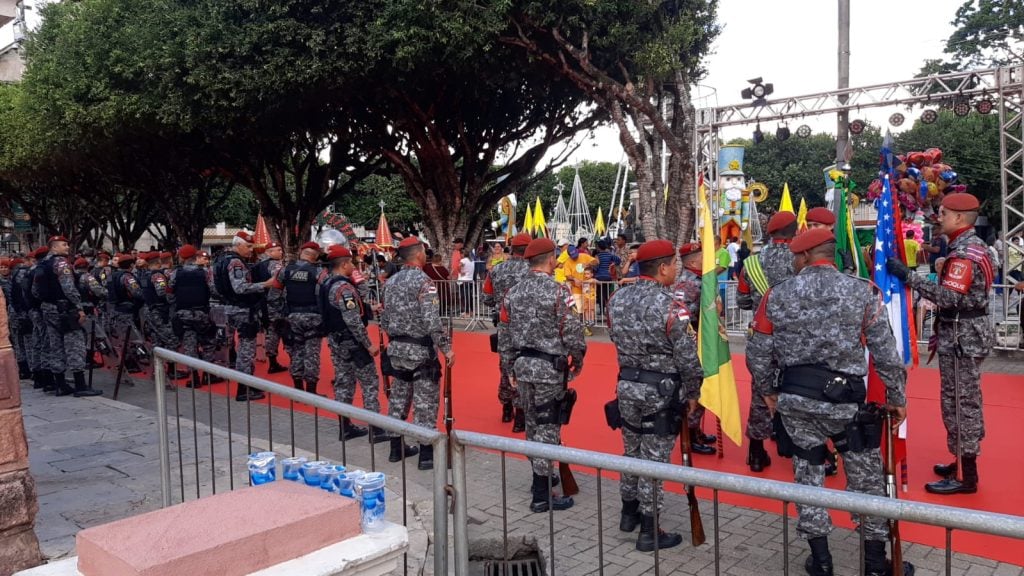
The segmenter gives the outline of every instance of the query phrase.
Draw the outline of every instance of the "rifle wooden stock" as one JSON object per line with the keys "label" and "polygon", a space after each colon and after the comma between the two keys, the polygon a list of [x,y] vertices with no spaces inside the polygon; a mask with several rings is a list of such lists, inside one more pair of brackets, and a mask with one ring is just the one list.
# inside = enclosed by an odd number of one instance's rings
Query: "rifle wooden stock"
{"label": "rifle wooden stock", "polygon": [[579,488],[569,464],[564,462],[559,462],[559,474],[564,496],[572,496],[579,493]]}
{"label": "rifle wooden stock", "polygon": [[[699,503],[695,494],[695,487],[689,484],[686,489],[690,517],[691,533],[691,542],[693,546],[698,546],[704,543],[706,540],[702,519],[699,509]],[[692,456],[691,439],[689,435],[689,430],[686,424],[686,415],[684,415],[680,433],[680,438],[681,442],[680,447],[683,465],[692,467]]]}
{"label": "rifle wooden stock", "polygon": [[[891,414],[887,412],[883,423],[885,427],[886,451],[885,472],[886,476],[886,490],[890,498],[898,500],[898,494],[896,486],[896,464],[894,448],[895,442]],[[902,546],[898,520],[890,520],[891,572],[892,576],[903,576]]]}

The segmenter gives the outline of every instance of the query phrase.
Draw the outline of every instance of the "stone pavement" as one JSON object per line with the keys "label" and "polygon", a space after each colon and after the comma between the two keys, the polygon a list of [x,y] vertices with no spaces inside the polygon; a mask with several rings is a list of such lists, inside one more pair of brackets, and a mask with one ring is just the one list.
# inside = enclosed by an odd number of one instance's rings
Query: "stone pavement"
{"label": "stone pavement", "polygon": [[[159,507],[160,493],[154,386],[140,381],[135,387],[122,387],[120,403],[104,397],[83,399],[47,397],[23,383],[25,419],[30,448],[31,470],[38,484],[40,509],[36,527],[45,555],[56,559],[74,553],[74,534],[80,529]],[[417,471],[414,458],[408,459],[404,483],[401,464],[387,463],[388,443],[378,444],[373,454],[363,440],[339,444],[336,421],[295,412],[294,423],[287,409],[268,410],[265,404],[246,406],[218,395],[209,396],[205,388],[195,394],[195,413],[199,422],[193,426],[192,391],[179,388],[176,399],[181,412],[180,468],[174,392],[167,392],[174,501],[209,494],[218,491],[245,485],[245,452],[272,446],[280,454],[317,455],[355,467],[380,469],[389,475],[389,518],[400,523],[405,511],[412,546],[407,557],[409,574],[432,574],[432,528],[431,472]],[[537,550],[546,568],[550,558],[548,515],[528,512],[530,474],[527,461],[512,456],[505,459],[506,491],[502,494],[502,467],[499,455],[470,450],[468,463],[470,552],[472,558],[502,558],[502,511],[507,517],[510,550]],[[634,551],[635,534],[620,533],[617,526],[619,503],[617,479],[602,478],[599,505],[597,477],[577,472],[581,492],[573,509],[554,514],[556,574],[598,574],[600,553],[606,574],[654,574],[654,555]],[[721,573],[745,576],[781,573],[783,560],[782,516],[723,504],[719,506]],[[685,496],[669,493],[662,527],[684,533],[685,545],[659,554],[661,574],[714,574],[713,502],[700,501],[708,543],[696,549],[689,546],[689,530]],[[1021,567],[954,553],[953,564],[955,574],[1017,576],[1024,574]],[[838,528],[831,539],[838,574],[856,574],[858,543],[856,533]],[[943,573],[945,551],[916,544],[904,544],[904,557],[915,563],[921,576]],[[794,520],[789,527],[789,561],[791,573],[801,574],[807,546],[797,539]],[[101,375],[98,386],[111,394],[110,377]],[[228,441],[229,406],[232,442]]]}

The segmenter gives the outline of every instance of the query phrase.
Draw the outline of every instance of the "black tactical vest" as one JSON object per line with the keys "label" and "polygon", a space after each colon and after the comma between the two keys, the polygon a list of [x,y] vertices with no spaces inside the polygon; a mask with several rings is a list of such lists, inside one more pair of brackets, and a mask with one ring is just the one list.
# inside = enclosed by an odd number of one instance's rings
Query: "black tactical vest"
{"label": "black tactical vest", "polygon": [[319,267],[304,261],[300,261],[286,267],[280,276],[285,292],[285,297],[288,313],[319,313],[316,290],[318,277],[320,272]]}

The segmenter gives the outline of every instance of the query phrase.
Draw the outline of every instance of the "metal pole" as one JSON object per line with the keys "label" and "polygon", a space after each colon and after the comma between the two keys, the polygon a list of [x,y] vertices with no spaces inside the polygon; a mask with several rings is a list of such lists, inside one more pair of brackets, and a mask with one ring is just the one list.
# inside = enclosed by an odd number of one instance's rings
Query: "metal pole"
{"label": "metal pole", "polygon": [[[850,0],[838,0],[838,79],[837,88],[842,89],[849,87],[850,28]],[[848,125],[848,111],[844,110],[837,113],[836,166],[839,167],[846,160],[845,156],[849,138]],[[838,98],[841,103],[845,104],[849,97],[844,95]]]}
{"label": "metal pole", "polygon": [[166,379],[165,364],[163,359],[154,355],[154,383],[156,394],[156,404],[159,446],[161,481],[161,492],[162,506],[167,507],[171,505],[171,490],[169,445],[165,395],[164,388]]}
{"label": "metal pole", "polygon": [[[466,447],[456,442],[451,442],[452,454],[452,463],[453,499],[454,563],[455,573],[459,576],[468,576],[469,572],[468,561],[469,560],[467,523],[468,513],[466,473]],[[447,518],[447,509],[441,509],[439,514],[435,504],[435,523],[438,516]],[[443,476],[446,467],[435,465],[435,469],[440,468]],[[435,542],[447,542],[447,539],[442,539],[435,537]],[[437,443],[438,447],[445,445],[446,441],[442,440]],[[435,544],[435,555],[439,545]],[[435,483],[437,477],[435,473]]]}

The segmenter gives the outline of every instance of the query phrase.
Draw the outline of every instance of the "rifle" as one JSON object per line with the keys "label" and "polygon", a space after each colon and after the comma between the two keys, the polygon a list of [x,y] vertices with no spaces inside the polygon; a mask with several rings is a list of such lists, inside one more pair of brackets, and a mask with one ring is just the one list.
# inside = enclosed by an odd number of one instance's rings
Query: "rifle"
{"label": "rifle", "polygon": [[[690,516],[691,532],[691,541],[693,546],[698,546],[704,543],[706,540],[703,524],[699,509],[699,503],[695,494],[695,488],[692,484],[687,486],[686,490]],[[686,413],[684,412],[680,435],[681,442],[680,447],[683,466],[692,467],[692,453],[691,440],[688,426],[686,424]]]}
{"label": "rifle", "polygon": [[[569,464],[564,462],[559,462],[559,474],[562,487],[563,495],[567,497],[575,495],[579,493],[579,488]],[[567,362],[563,372],[563,390],[568,390],[568,384],[569,368]]]}
{"label": "rifle", "polygon": [[90,389],[92,388],[95,359],[96,331],[96,324],[97,318],[93,315],[91,322],[90,339],[90,343],[87,357],[88,373],[88,385]]}
{"label": "rifle", "polygon": [[[885,427],[886,454],[885,469],[887,495],[893,499],[898,499],[896,484],[896,469],[894,448],[895,444],[891,413],[887,412],[884,421]],[[890,520],[891,572],[892,576],[903,576],[902,544],[899,529],[899,520]]]}
{"label": "rifle", "polygon": [[[379,349],[381,356],[381,372],[384,388],[386,398],[390,399],[392,384],[391,380],[384,368],[384,363],[383,359],[386,355],[386,345],[384,341],[384,332],[379,312],[377,315],[378,325],[378,339]],[[377,303],[382,305],[380,281],[379,276],[379,269],[376,251],[371,251],[371,256],[373,263],[373,267],[374,281],[373,285],[376,292],[376,297]]]}

